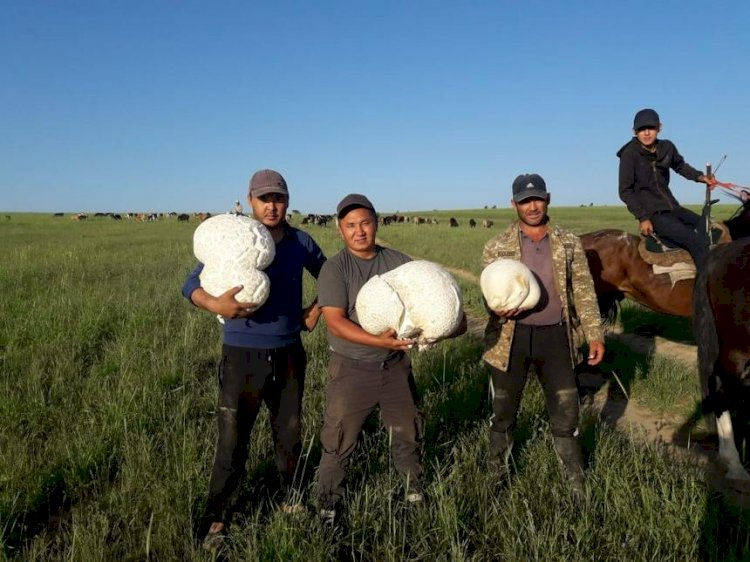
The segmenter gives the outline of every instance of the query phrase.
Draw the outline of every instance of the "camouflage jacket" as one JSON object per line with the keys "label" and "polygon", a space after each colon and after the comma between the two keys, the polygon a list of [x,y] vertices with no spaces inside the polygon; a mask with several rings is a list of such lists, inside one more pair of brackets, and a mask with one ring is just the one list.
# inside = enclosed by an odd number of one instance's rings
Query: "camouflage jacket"
{"label": "camouflage jacket", "polygon": [[[553,262],[553,269],[559,295],[562,301],[563,316],[567,328],[571,354],[571,362],[575,367],[583,358],[579,348],[586,342],[603,341],[603,329],[593,282],[586,257],[580,240],[577,236],[550,223],[548,231]],[[491,312],[485,332],[483,360],[501,370],[507,370],[516,321],[502,318]],[[521,235],[518,221],[514,221],[506,231],[491,239],[485,245],[482,259],[484,267],[499,258],[521,259]]]}

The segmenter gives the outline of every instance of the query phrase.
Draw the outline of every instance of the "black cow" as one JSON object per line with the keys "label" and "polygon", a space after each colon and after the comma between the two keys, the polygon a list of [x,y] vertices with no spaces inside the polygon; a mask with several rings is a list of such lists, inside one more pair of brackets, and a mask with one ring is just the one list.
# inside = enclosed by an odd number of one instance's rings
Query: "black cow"
{"label": "black cow", "polygon": [[470,228],[475,228],[477,223],[476,222],[473,218],[469,220],[469,224]]}
{"label": "black cow", "polygon": [[177,217],[178,222],[189,222],[189,215],[186,213],[181,213],[183,214],[179,214]]}
{"label": "black cow", "polygon": [[450,217],[449,222],[450,227],[457,227],[460,225],[455,217]]}

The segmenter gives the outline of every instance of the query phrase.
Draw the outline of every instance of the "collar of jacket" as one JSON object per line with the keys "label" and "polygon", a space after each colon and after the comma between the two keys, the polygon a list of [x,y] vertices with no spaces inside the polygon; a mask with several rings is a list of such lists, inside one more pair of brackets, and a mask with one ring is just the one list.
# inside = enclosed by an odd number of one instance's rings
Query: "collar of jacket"
{"label": "collar of jacket", "polygon": [[635,137],[633,137],[632,142],[634,146],[639,152],[645,156],[651,156],[656,155],[658,159],[660,152],[660,139],[657,138],[654,142],[654,149],[653,151],[641,144],[639,140]]}

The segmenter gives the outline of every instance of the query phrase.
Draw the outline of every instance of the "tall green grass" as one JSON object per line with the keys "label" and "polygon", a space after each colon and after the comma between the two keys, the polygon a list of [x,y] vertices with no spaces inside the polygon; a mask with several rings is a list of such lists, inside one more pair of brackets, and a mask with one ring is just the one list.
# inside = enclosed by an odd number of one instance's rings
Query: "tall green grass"
{"label": "tall green grass", "polygon": [[[80,223],[45,216],[17,215],[0,226],[0,550],[9,560],[211,560],[199,547],[198,534],[215,443],[216,365],[222,333],[215,317],[193,307],[180,296],[180,286],[192,266],[191,237],[195,225],[166,221],[140,224],[92,218]],[[227,558],[251,560],[633,560],[686,560],[740,558],[748,554],[748,533],[742,517],[712,497],[700,470],[683,460],[668,458],[660,449],[602,425],[593,415],[584,416],[582,427],[589,476],[588,497],[582,504],[570,498],[553,450],[539,385],[530,381],[519,417],[510,482],[486,468],[488,419],[487,370],[479,359],[481,343],[469,334],[413,356],[425,426],[424,453],[428,502],[422,507],[408,510],[400,499],[400,485],[388,453],[388,436],[376,419],[371,420],[351,463],[347,509],[341,526],[331,533],[317,524],[313,502],[328,353],[323,324],[304,339],[309,358],[304,409],[305,468],[302,480],[311,508],[304,516],[288,516],[274,509],[278,497],[268,417],[261,414],[253,434],[247,479],[227,544]],[[310,228],[329,256],[341,246],[334,229]],[[452,244],[447,227],[432,243],[440,247]],[[647,366],[635,378],[651,379],[660,366]],[[314,293],[314,284],[306,280],[307,299]],[[415,253],[405,239],[397,247]],[[456,242],[455,255],[465,250]]]}

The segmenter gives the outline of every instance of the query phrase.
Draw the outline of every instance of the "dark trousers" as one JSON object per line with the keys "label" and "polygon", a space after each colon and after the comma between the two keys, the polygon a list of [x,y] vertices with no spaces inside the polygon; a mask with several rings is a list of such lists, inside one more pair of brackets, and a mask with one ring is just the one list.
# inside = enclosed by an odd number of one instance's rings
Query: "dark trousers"
{"label": "dark trousers", "polygon": [[301,449],[300,423],[306,361],[306,354],[300,342],[288,347],[273,349],[259,349],[241,348],[223,345],[220,369],[220,391],[218,409],[218,439],[208,495],[207,517],[213,521],[226,521],[245,472],[251,431],[262,403],[268,406],[275,450],[275,461],[284,486],[292,486]]}
{"label": "dark trousers", "polygon": [[659,237],[689,252],[693,258],[696,267],[701,267],[709,251],[709,243],[708,238],[697,233],[696,229],[701,221],[701,217],[688,209],[678,207],[677,209],[655,213],[651,218],[655,233]]}
{"label": "dark trousers", "polygon": [[577,434],[579,411],[578,394],[574,372],[572,368],[566,329],[565,325],[538,327],[516,324],[507,373],[493,367],[491,375],[493,390],[493,414],[490,431],[505,435],[511,434],[515,426],[516,418],[527,376],[530,367],[534,367],[543,389],[553,435],[557,437],[571,437]]}
{"label": "dark trousers", "polygon": [[329,377],[326,389],[326,406],[321,438],[323,451],[319,469],[319,500],[324,507],[331,508],[343,497],[345,473],[365,420],[375,408],[379,405],[383,423],[390,433],[391,453],[397,471],[408,481],[410,490],[421,490],[422,471],[420,461],[421,419],[416,406],[415,386],[409,357],[405,353],[385,363],[368,363],[349,359],[332,352],[328,368]]}

